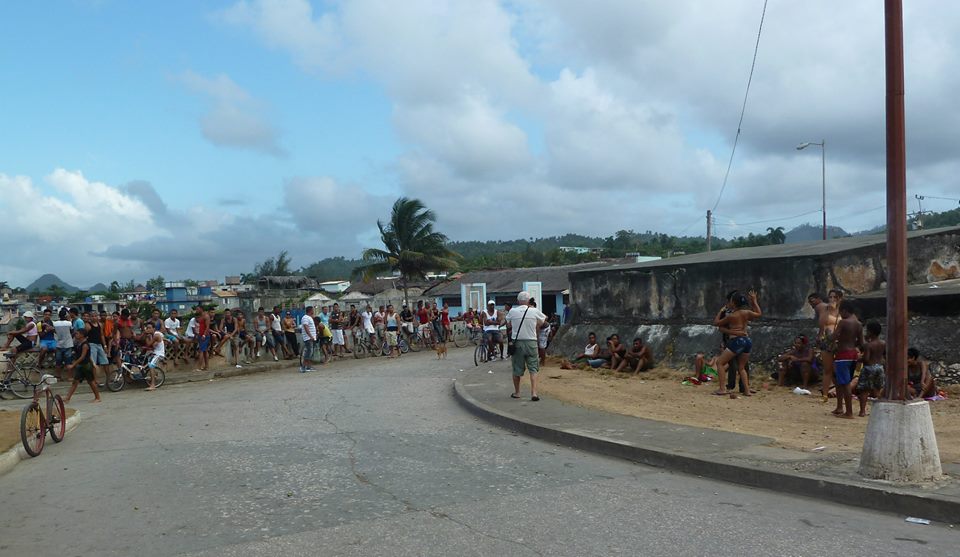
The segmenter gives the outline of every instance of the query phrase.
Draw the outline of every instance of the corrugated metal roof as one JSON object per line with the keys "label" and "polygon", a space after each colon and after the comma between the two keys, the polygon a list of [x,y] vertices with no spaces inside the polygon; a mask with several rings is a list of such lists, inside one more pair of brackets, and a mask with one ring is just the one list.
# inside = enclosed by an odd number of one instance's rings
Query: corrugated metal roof
{"label": "corrugated metal roof", "polygon": [[460,296],[460,283],[485,283],[488,295],[499,293],[515,293],[520,291],[523,282],[542,282],[542,292],[546,293],[550,292],[555,293],[568,289],[570,285],[568,274],[573,271],[604,267],[609,266],[609,262],[593,262],[574,265],[524,268],[468,272],[464,273],[457,279],[441,283],[425,291],[423,295],[438,296]]}

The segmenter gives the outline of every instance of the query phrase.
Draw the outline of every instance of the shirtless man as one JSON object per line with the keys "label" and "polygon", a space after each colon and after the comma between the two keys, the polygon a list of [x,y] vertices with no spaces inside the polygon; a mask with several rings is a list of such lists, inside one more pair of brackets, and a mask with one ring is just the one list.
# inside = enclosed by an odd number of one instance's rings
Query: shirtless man
{"label": "shirtless man", "polygon": [[633,344],[620,361],[619,365],[616,367],[616,371],[622,371],[626,366],[630,366],[634,373],[650,369],[653,365],[652,355],[648,346],[645,345],[642,338],[638,337],[633,340]]}
{"label": "shirtless man", "polygon": [[871,319],[865,326],[865,344],[861,358],[863,365],[857,385],[857,394],[859,402],[859,417],[866,417],[865,408],[868,395],[876,398],[880,397],[885,385],[885,342],[880,339],[882,328],[879,322]]}
{"label": "shirtless man", "polygon": [[611,369],[618,369],[618,364],[623,362],[628,348],[620,342],[618,334],[614,334],[607,338],[607,345],[611,355],[611,361],[610,365]]}
{"label": "shirtless man", "polygon": [[130,309],[125,308],[120,312],[120,317],[115,326],[114,338],[115,342],[119,349],[117,356],[116,364],[119,369],[123,353],[131,354],[135,351],[136,347],[134,331],[134,321],[131,317]]}
{"label": "shirtless man", "polygon": [[841,301],[839,305],[839,311],[841,319],[837,324],[830,341],[835,346],[834,359],[834,377],[837,387],[837,407],[832,413],[837,417],[852,419],[852,395],[851,384],[854,367],[859,357],[859,350],[863,345],[863,328],[854,313],[854,308],[852,303],[848,301]]}
{"label": "shirtless man", "polygon": [[823,365],[822,394],[822,402],[828,402],[829,390],[833,384],[834,368],[834,351],[829,341],[840,319],[838,307],[844,295],[839,289],[831,289],[828,294],[828,302],[824,302],[819,294],[813,293],[808,296],[808,302],[814,310],[818,324],[817,347],[820,352]]}
{"label": "shirtless man", "polygon": [[[714,323],[721,333],[729,336],[729,340],[718,361],[719,387],[715,394],[720,395],[728,394],[726,387],[726,365],[736,359],[739,377],[744,387],[744,396],[752,396],[749,383],[746,367],[752,347],[752,341],[747,335],[747,325],[751,320],[761,317],[762,313],[757,300],[757,295],[755,291],[751,290],[746,297],[741,294],[735,295],[733,301],[737,309],[725,316],[721,317],[723,310],[715,317]],[[749,301],[750,308],[746,307]]]}
{"label": "shirtless man", "polygon": [[778,378],[778,386],[785,386],[788,375],[800,375],[803,390],[808,388],[812,373],[812,367],[813,353],[808,343],[808,338],[804,335],[798,335],[794,341],[793,347],[778,358],[780,364],[780,368]]}

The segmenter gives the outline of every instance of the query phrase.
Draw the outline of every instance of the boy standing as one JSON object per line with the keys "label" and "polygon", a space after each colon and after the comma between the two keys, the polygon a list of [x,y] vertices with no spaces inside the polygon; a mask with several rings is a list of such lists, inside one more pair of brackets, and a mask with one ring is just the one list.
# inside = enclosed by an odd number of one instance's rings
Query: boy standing
{"label": "boy standing", "polygon": [[835,347],[833,367],[834,371],[834,377],[837,387],[837,407],[832,413],[837,417],[852,419],[852,396],[851,385],[853,369],[859,355],[857,350],[863,346],[863,331],[862,326],[854,314],[854,309],[851,302],[844,300],[839,303],[839,314],[841,318],[832,335],[832,343]]}
{"label": "boy standing", "polygon": [[885,372],[884,368],[885,358],[885,342],[879,339],[882,329],[880,323],[874,319],[866,323],[865,344],[862,359],[863,365],[858,382],[857,391],[859,403],[859,417],[866,417],[865,408],[868,395],[878,399],[885,386]]}
{"label": "boy standing", "polygon": [[68,404],[81,381],[86,381],[91,389],[95,397],[94,403],[101,402],[100,394],[95,381],[93,367],[90,360],[90,352],[89,345],[87,341],[87,333],[85,329],[79,329],[75,331],[75,347],[74,345],[75,357],[74,362],[67,367],[68,370],[74,370],[74,378],[70,388],[63,402]]}

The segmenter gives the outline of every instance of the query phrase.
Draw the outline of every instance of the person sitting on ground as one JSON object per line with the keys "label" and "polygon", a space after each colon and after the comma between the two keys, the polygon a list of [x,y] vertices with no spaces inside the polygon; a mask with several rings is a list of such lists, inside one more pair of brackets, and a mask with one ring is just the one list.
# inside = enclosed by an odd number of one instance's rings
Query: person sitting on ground
{"label": "person sitting on ground", "polygon": [[637,337],[633,341],[632,345],[626,352],[616,368],[616,371],[622,371],[628,367],[636,374],[642,371],[647,371],[653,367],[653,362],[652,353],[641,337]]}
{"label": "person sitting on ground", "polygon": [[803,389],[808,389],[812,374],[812,370],[813,352],[806,335],[798,335],[795,339],[792,348],[777,358],[780,364],[778,379],[778,386],[786,386],[788,376],[792,376],[799,377]]}
{"label": "person sitting on ground", "polygon": [[588,341],[583,351],[570,360],[572,364],[576,364],[586,362],[588,362],[593,359],[596,359],[599,353],[599,345],[598,345],[595,332],[588,332]]}
{"label": "person sitting on ground", "polygon": [[[752,396],[749,383],[746,367],[752,347],[752,342],[747,333],[747,326],[750,321],[760,317],[762,313],[757,300],[757,295],[755,291],[751,290],[746,297],[739,293],[733,298],[737,310],[722,317],[726,307],[722,308],[720,313],[715,318],[714,323],[722,334],[729,335],[729,340],[718,362],[720,377],[719,389],[714,393],[720,395],[726,395],[726,365],[735,360],[738,373],[744,388],[743,396]],[[746,307],[749,301],[750,308]]]}
{"label": "person sitting on ground", "polygon": [[918,349],[910,347],[907,352],[907,381],[908,383],[907,394],[908,399],[932,397],[937,394],[936,382],[928,368],[928,362],[921,355]]}
{"label": "person sitting on ground", "polygon": [[718,372],[720,353],[707,359],[704,352],[698,352],[695,356],[695,361],[694,365],[695,369],[695,376],[698,380],[703,381],[710,380],[707,378],[712,377],[714,381],[717,380],[720,374]]}
{"label": "person sitting on ground", "polygon": [[833,368],[834,372],[834,378],[837,388],[837,407],[832,413],[838,417],[853,419],[852,406],[852,383],[855,363],[859,358],[859,350],[863,345],[863,331],[862,326],[854,313],[854,306],[849,300],[844,300],[839,303],[839,312],[841,319],[838,323],[830,340],[834,356]]}
{"label": "person sitting on ground", "polygon": [[611,369],[616,369],[623,360],[627,351],[627,347],[623,344],[620,343],[619,336],[618,334],[613,334],[608,337],[607,342],[607,346],[610,351],[611,357]]}
{"label": "person sitting on ground", "polygon": [[608,336],[605,341],[605,345],[600,345],[595,358],[588,360],[588,364],[593,368],[611,368],[611,363],[613,354],[610,347],[610,343],[611,337]]}
{"label": "person sitting on ground", "polygon": [[879,322],[871,319],[865,326],[865,335],[864,349],[861,358],[863,365],[860,374],[856,390],[859,403],[859,417],[866,417],[865,409],[867,397],[880,398],[885,385],[885,342],[880,339],[882,328]]}

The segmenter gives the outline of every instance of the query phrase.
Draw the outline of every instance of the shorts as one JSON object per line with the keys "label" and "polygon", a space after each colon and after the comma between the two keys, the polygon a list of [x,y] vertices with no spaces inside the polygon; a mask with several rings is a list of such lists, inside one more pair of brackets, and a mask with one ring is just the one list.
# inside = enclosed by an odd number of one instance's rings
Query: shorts
{"label": "shorts", "polygon": [[866,365],[861,369],[858,385],[858,391],[882,390],[885,386],[885,374],[884,367],[878,363],[873,365]]}
{"label": "shorts", "polygon": [[821,352],[825,352],[832,353],[831,344],[826,336],[819,336],[816,340],[816,346]]}
{"label": "shorts", "polygon": [[153,368],[157,368],[162,362],[165,357],[158,354],[152,354],[148,362],[148,367]]}
{"label": "shorts", "polygon": [[71,364],[73,360],[74,351],[73,347],[64,348],[58,347],[55,353],[55,365],[59,367]]}
{"label": "shorts", "polygon": [[397,331],[393,330],[387,330],[386,333],[386,338],[387,342],[390,347],[396,347],[398,343],[398,335]]}
{"label": "shorts", "polygon": [[733,337],[727,342],[726,349],[732,352],[736,355],[749,354],[752,348],[752,340],[748,337]]}
{"label": "shorts", "polygon": [[239,338],[240,340],[245,341],[247,337],[247,331],[243,330],[239,332]]}
{"label": "shorts", "polygon": [[130,353],[134,351],[136,347],[134,340],[130,338],[121,338],[119,346],[121,351],[124,352]]}
{"label": "shorts", "polygon": [[40,347],[44,350],[51,351],[55,350],[57,346],[56,340],[50,339],[52,340],[40,340],[39,343]]}
{"label": "shorts", "polygon": [[33,342],[27,339],[21,335],[17,335],[17,339],[19,342],[18,346],[14,350],[17,354],[31,350],[34,346]]}
{"label": "shorts", "polygon": [[89,354],[91,362],[95,365],[107,365],[108,361],[106,353],[102,345],[91,343],[89,345]]}
{"label": "shorts", "polygon": [[333,345],[345,345],[343,330],[341,329],[333,329],[332,332]]}
{"label": "shorts", "polygon": [[489,331],[484,331],[484,337],[485,341],[489,342],[498,343],[503,343],[503,338],[499,330],[491,330]]}
{"label": "shorts", "polygon": [[608,360],[601,358],[595,358],[591,359],[588,359],[587,362],[592,368],[598,368],[608,363]]}
{"label": "shorts", "polygon": [[211,338],[210,335],[206,335],[199,337],[198,344],[198,352],[204,353],[209,351]]}
{"label": "shorts", "polygon": [[90,382],[94,381],[94,375],[92,366],[88,363],[84,363],[77,366],[74,371],[74,381],[86,381]]}
{"label": "shorts", "polygon": [[332,341],[332,337],[330,337],[323,335],[318,338],[317,342],[321,345],[330,345]]}
{"label": "shorts", "polygon": [[850,385],[852,379],[852,373],[855,362],[855,360],[838,360],[834,362],[834,375],[835,383],[840,386]]}
{"label": "shorts", "polygon": [[532,374],[539,373],[539,354],[537,348],[537,344],[535,340],[518,340],[514,342],[514,352],[512,356],[512,367],[513,375],[517,377],[522,377],[527,370]]}
{"label": "shorts", "polygon": [[179,339],[178,335],[170,334],[169,333],[163,336],[168,341],[172,343],[177,342]]}
{"label": "shorts", "polygon": [[316,341],[312,340],[304,340],[303,343],[302,356],[302,360],[308,360],[312,362],[315,351]]}

